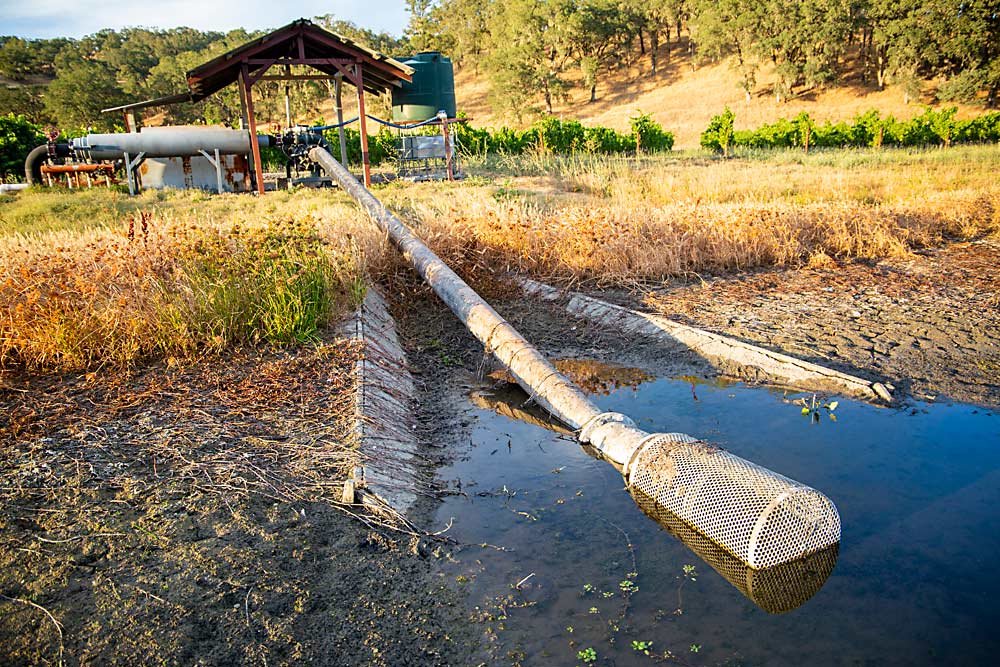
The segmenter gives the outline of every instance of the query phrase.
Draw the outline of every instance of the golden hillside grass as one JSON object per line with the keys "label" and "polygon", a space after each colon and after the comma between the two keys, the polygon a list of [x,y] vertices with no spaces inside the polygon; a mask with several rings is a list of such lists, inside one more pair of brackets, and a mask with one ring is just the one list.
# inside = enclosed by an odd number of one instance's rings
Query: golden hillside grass
{"label": "golden hillside grass", "polygon": [[[114,193],[108,193],[103,215],[94,211],[95,226],[85,229],[7,233],[0,242],[0,367],[15,364],[38,368],[83,369],[104,365],[128,365],[146,358],[218,351],[234,343],[260,341],[285,344],[313,339],[319,327],[363,295],[365,258],[381,255],[381,242],[352,207],[329,202],[321,193],[265,198],[222,196],[202,207],[197,193],[162,193],[146,196],[166,206],[149,206],[120,224],[115,222]],[[56,207],[90,209],[97,194],[75,200],[73,192],[37,192],[33,196]],[[39,201],[28,199],[22,204],[35,207]],[[11,212],[17,204],[9,204],[0,211]]]}
{"label": "golden hillside grass", "polygon": [[[780,104],[769,91],[776,79],[772,68],[766,67],[759,74],[756,94],[748,102],[728,62],[694,65],[687,53],[675,44],[669,60],[662,57],[656,75],[652,77],[649,55],[636,59],[633,65],[604,75],[598,84],[596,102],[589,103],[589,92],[576,72],[569,72],[568,80],[575,84],[567,99],[554,104],[555,116],[627,131],[630,118],[640,111],[649,114],[666,129],[676,134],[676,149],[698,148],[700,136],[712,118],[728,106],[735,112],[737,129],[752,129],[781,118],[791,118],[805,111],[818,121],[847,121],[873,108],[901,119],[908,119],[923,112],[922,104],[933,104],[934,82],[928,82],[925,96],[906,104],[901,87],[890,86],[880,91],[846,82],[821,90],[811,90]],[[473,125],[485,127],[518,124],[507,111],[492,108],[489,98],[489,84],[484,74],[471,68],[456,70],[456,93],[458,108],[474,118]],[[957,105],[962,118],[982,114],[983,108]],[[525,115],[521,124],[529,124],[533,119]]]}

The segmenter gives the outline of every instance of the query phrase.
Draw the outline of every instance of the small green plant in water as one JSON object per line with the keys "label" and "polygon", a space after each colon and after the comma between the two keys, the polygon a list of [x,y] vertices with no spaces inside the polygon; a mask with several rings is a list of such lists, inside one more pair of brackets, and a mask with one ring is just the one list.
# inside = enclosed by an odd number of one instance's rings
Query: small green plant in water
{"label": "small green plant in water", "polygon": [[639,641],[633,640],[631,644],[633,651],[640,652],[645,655],[649,656],[653,643],[649,641]]}
{"label": "small green plant in water", "polygon": [[619,587],[623,593],[631,594],[637,592],[639,589],[633,581],[627,579],[623,580],[619,583]]}
{"label": "small green plant in water", "polygon": [[702,649],[701,645],[697,644],[692,644],[690,647],[690,651],[696,653],[697,653]]}
{"label": "small green plant in water", "polygon": [[599,613],[599,609],[595,606],[594,606],[589,609],[589,613],[592,614],[597,614]]}
{"label": "small green plant in water", "polygon": [[822,411],[826,410],[829,417],[832,421],[837,421],[834,412],[839,405],[839,401],[833,401],[827,402],[817,399],[815,393],[810,400],[802,398],[794,402],[802,405],[801,411],[801,415],[810,417],[814,423],[818,423],[820,419]]}
{"label": "small green plant in water", "polygon": [[597,654],[594,648],[587,648],[577,652],[577,658],[587,664],[591,663],[596,662],[597,658]]}

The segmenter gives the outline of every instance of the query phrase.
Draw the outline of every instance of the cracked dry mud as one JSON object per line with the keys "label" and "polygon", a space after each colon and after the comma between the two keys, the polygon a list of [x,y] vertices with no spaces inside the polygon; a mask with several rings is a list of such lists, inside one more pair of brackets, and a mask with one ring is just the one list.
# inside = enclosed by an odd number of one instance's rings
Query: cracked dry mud
{"label": "cracked dry mud", "polygon": [[823,268],[773,269],[727,277],[718,277],[653,291],[644,296],[645,305],[670,318],[874,380],[886,380],[895,385],[899,399],[951,400],[993,407],[1000,405],[1000,284],[995,273],[1000,260],[1000,240],[986,239],[922,251],[909,258],[869,262],[832,263]]}

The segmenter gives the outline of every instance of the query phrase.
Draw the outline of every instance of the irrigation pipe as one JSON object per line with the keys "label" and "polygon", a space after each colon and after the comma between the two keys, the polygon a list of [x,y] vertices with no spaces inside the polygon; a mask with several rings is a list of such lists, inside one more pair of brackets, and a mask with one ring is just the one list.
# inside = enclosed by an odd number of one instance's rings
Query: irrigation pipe
{"label": "irrigation pipe", "polygon": [[[367,114],[367,118],[379,124],[396,129],[413,129],[432,124],[436,124],[441,122],[439,118],[435,117],[419,123],[405,125],[395,123]],[[343,127],[359,120],[359,115],[337,124],[318,126],[310,126],[305,129],[309,132],[318,132]]]}
{"label": "irrigation pipe", "polygon": [[536,403],[573,429],[579,441],[590,445],[621,468],[629,487],[650,496],[660,508],[670,512],[753,569],[780,565],[840,544],[840,519],[834,504],[820,492],[681,433],[646,433],[625,415],[601,410],[451,269],[326,150],[316,146],[308,154],[349,194],[390,238],[414,268],[478,340],[494,355]]}

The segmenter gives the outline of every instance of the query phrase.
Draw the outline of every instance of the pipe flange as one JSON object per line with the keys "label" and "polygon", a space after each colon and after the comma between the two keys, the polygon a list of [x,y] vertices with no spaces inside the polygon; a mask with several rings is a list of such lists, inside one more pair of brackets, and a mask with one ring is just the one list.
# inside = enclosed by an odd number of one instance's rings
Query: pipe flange
{"label": "pipe flange", "polygon": [[623,414],[615,412],[604,412],[593,417],[581,426],[578,438],[580,442],[585,442],[590,443],[593,432],[597,429],[609,423],[620,423],[626,426],[632,427],[636,427],[635,421]]}
{"label": "pipe flange", "polygon": [[630,477],[633,465],[640,455],[646,449],[654,442],[665,443],[688,444],[698,442],[697,439],[685,433],[674,432],[672,433],[656,433],[650,434],[641,440],[623,466],[622,473],[629,487],[631,483]]}

